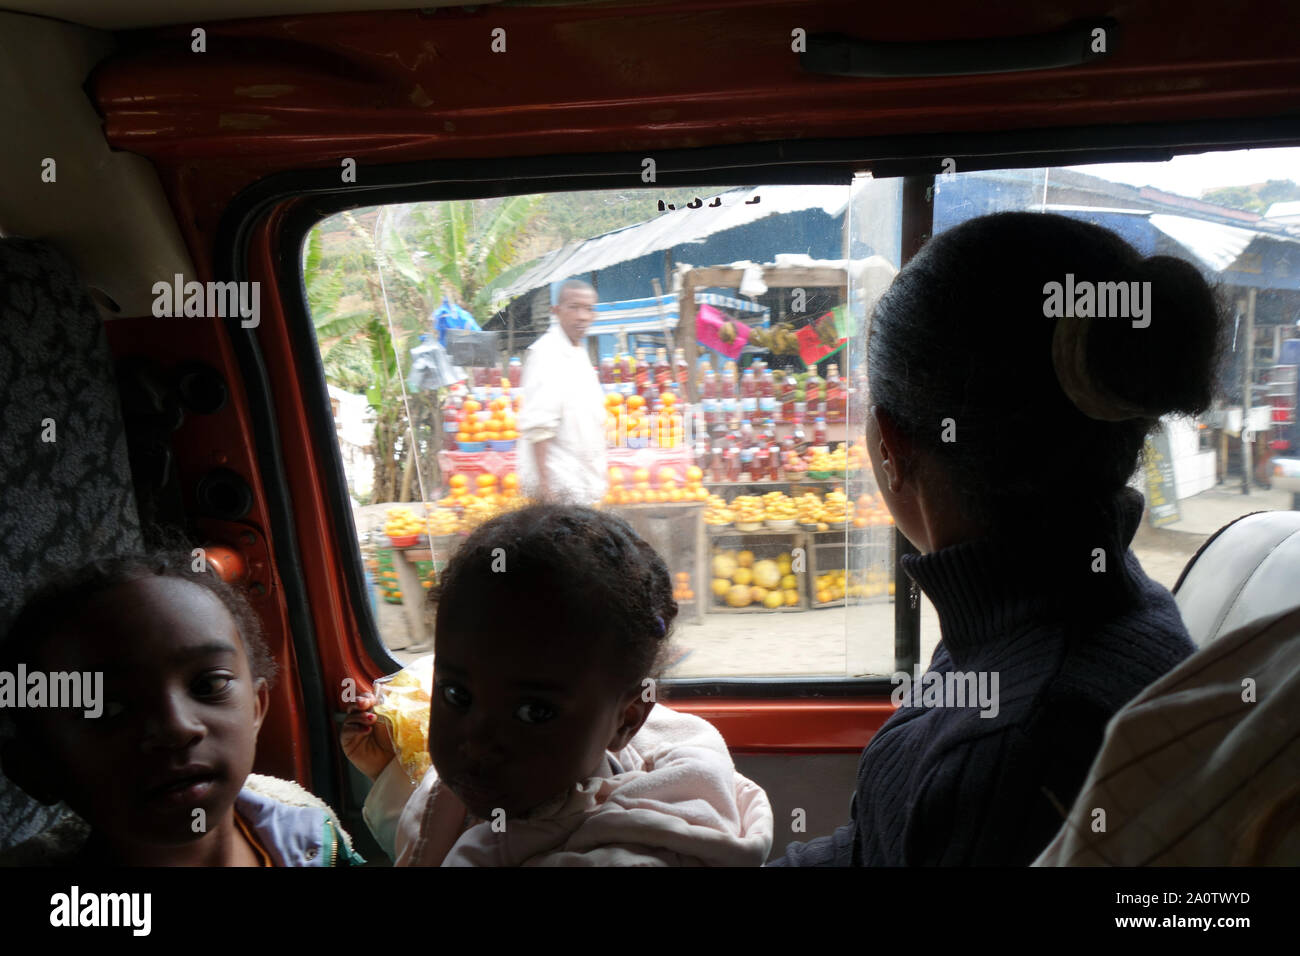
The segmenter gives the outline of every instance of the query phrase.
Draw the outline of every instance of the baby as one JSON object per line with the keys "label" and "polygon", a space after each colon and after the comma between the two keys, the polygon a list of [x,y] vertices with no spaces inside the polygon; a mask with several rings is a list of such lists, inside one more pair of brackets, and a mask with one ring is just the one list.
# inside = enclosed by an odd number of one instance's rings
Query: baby
{"label": "baby", "polygon": [[453,556],[438,590],[429,748],[433,766],[415,786],[394,756],[390,736],[371,712],[369,696],[349,712],[340,740],[350,760],[376,782],[364,807],[367,824],[398,865],[490,866],[513,865],[761,865],[773,842],[773,813],[762,789],[736,772],[721,735],[704,719],[655,706],[655,680],[677,610],[667,569],[659,556],[618,517],[577,506],[536,505],[500,517],[479,527]]}
{"label": "baby", "polygon": [[257,618],[243,598],[211,572],[192,570],[188,552],[103,559],[50,583],[30,600],[0,645],[0,672],[102,674],[102,698],[91,708],[15,709],[8,713],[12,727],[2,753],[4,773],[31,795],[49,804],[63,800],[79,818],[8,852],[3,862],[13,865],[95,863],[120,865],[317,866],[362,863],[331,809],[293,782],[251,774],[275,665],[260,634]]}

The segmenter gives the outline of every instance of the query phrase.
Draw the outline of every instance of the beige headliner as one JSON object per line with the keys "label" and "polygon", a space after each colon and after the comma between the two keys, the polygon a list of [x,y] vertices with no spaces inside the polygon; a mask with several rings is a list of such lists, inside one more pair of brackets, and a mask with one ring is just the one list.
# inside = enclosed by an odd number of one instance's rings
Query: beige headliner
{"label": "beige headliner", "polygon": [[[63,252],[76,266],[87,286],[107,294],[120,305],[122,315],[148,315],[152,310],[154,282],[178,273],[194,277],[194,267],[152,164],[141,156],[108,149],[97,112],[81,87],[93,66],[113,49],[112,35],[61,22],[18,14],[0,13],[0,128],[6,131],[5,149],[0,150],[0,174],[6,187],[0,191],[0,229],[7,235],[46,240]],[[45,159],[55,160],[55,182],[42,181]]]}
{"label": "beige headliner", "polygon": [[275,16],[461,6],[494,4],[500,0],[481,0],[471,3],[466,0],[327,0],[40,0],[39,0],[0,0],[0,9],[43,16],[106,30],[114,30]]}

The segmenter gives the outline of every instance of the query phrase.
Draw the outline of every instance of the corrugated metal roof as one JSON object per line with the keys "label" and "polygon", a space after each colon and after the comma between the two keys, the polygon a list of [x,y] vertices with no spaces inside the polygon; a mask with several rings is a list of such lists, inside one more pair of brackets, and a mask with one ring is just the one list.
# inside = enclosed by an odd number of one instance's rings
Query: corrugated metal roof
{"label": "corrugated metal roof", "polygon": [[[503,291],[508,296],[515,296],[570,277],[582,275],[685,243],[704,239],[714,234],[774,216],[818,208],[832,216],[841,215],[847,205],[850,190],[845,186],[805,185],[779,185],[735,189],[712,196],[702,196],[699,208],[680,208],[666,212],[654,219],[591,239],[570,244],[545,256]],[[709,204],[719,199],[717,207]]]}
{"label": "corrugated metal roof", "polygon": [[1271,234],[1263,233],[1253,230],[1185,217],[1162,214],[1154,214],[1149,217],[1150,223],[1189,250],[1197,259],[1216,272],[1224,270],[1238,258],[1254,238],[1263,235],[1273,238]]}

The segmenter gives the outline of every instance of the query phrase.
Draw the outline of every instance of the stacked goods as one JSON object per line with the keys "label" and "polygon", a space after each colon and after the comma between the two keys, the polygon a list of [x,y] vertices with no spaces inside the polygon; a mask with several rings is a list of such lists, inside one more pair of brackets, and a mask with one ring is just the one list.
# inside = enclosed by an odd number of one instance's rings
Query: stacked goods
{"label": "stacked goods", "polygon": [[730,504],[734,523],[737,529],[743,531],[755,531],[761,527],[766,515],[766,506],[762,498],[757,496],[737,496]]}
{"label": "stacked goods", "polygon": [[814,606],[820,606],[841,603],[846,596],[850,598],[870,598],[895,594],[895,585],[887,571],[879,569],[861,570],[850,573],[840,569],[818,574],[814,580]]}
{"label": "stacked goods", "polygon": [[845,444],[841,444],[829,453],[821,450],[814,450],[808,465],[808,471],[811,476],[824,478],[834,475],[843,476],[848,466],[848,455]]}
{"label": "stacked goods", "polygon": [[391,539],[408,540],[424,531],[424,522],[409,508],[400,506],[387,509],[386,514],[387,519],[383,527],[383,532]]}
{"label": "stacked goods", "polygon": [[871,526],[884,526],[893,525],[894,521],[880,494],[865,493],[856,499],[854,511],[853,524],[855,528],[863,528]]}
{"label": "stacked goods", "polygon": [[[477,444],[485,442],[513,442],[518,436],[516,418],[518,401],[507,397],[498,397],[486,400],[486,405],[475,398],[468,398],[463,403],[457,431],[457,440],[464,450],[474,451],[483,450]],[[498,450],[506,450],[512,446],[500,445],[494,447]]]}
{"label": "stacked goods", "polygon": [[795,501],[781,492],[771,492],[761,497],[764,504],[764,518],[767,525],[772,528],[779,529],[787,529],[794,526],[797,516],[797,506]]}
{"label": "stacked goods", "polygon": [[508,472],[499,479],[495,475],[483,474],[477,475],[473,482],[465,475],[457,473],[450,476],[448,482],[450,491],[448,495],[438,501],[438,505],[445,508],[462,509],[472,500],[476,498],[501,506],[503,511],[524,505],[525,501],[519,494],[517,475],[513,472]]}
{"label": "stacked goods", "polygon": [[828,493],[824,499],[811,492],[801,495],[796,502],[796,515],[798,522],[810,530],[822,532],[841,529],[846,519],[847,499],[844,493],[837,488]]}
{"label": "stacked goods", "polygon": [[726,501],[721,496],[714,494],[708,496],[704,517],[705,524],[714,527],[723,527],[728,526],[734,521],[734,513],[728,506]]}
{"label": "stacked goods", "polygon": [[604,396],[606,441],[609,447],[643,448],[648,447],[673,448],[683,445],[684,420],[675,392],[665,391],[658,395],[658,409],[647,408],[646,398],[638,394],[624,396],[621,392],[611,391]]}
{"label": "stacked goods", "polygon": [[402,594],[398,584],[397,575],[392,562],[392,551],[385,548],[377,549],[376,577],[382,596],[387,603],[394,604],[402,604]]}
{"label": "stacked goods", "polygon": [[678,572],[675,576],[674,592],[673,596],[675,601],[680,602],[686,602],[693,601],[695,596],[693,591],[690,586],[690,576],[688,572]]}
{"label": "stacked goods", "polygon": [[797,607],[800,601],[798,579],[792,572],[792,553],[786,550],[770,558],[758,559],[752,551],[715,550],[712,559],[712,592],[718,605],[734,608],[757,606],[772,610],[783,607]]}
{"label": "stacked goods", "polygon": [[609,468],[609,488],[602,502],[608,504],[678,503],[708,500],[708,493],[701,484],[702,472],[694,465],[686,469],[686,481],[684,485],[679,485],[680,474],[674,467],[662,466],[656,476],[658,484],[652,485],[650,469],[638,468],[630,472],[633,482],[630,488],[626,483],[629,474],[626,469],[616,466]]}
{"label": "stacked goods", "polygon": [[455,511],[440,507],[433,510],[428,519],[427,526],[428,534],[433,537],[440,537],[455,534],[460,530],[460,517]]}

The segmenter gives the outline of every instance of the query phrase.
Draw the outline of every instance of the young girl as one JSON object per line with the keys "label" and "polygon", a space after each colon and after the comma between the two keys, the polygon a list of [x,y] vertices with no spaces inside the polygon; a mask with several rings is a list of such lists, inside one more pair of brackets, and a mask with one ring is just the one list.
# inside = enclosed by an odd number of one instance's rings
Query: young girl
{"label": "young girl", "polygon": [[371,829],[398,865],[761,865],[773,841],[772,810],[762,789],[736,772],[721,735],[704,720],[654,705],[654,680],[676,612],[668,572],[659,556],[619,518],[583,507],[538,505],[507,514],[481,526],[452,557],[436,595],[435,666],[429,737],[433,768],[413,787],[365,700],[348,714],[341,743],[352,762],[375,781],[364,812]]}
{"label": "young girl", "polygon": [[11,734],[2,752],[4,773],[31,795],[49,804],[64,800],[77,818],[6,853],[8,865],[95,863],[127,865],[324,866],[362,862],[330,808],[293,782],[252,774],[258,732],[268,705],[268,686],[276,669],[246,600],[210,572],[193,572],[189,553],[160,554],[99,561],[50,583],[27,604],[0,646],[0,669],[12,674],[21,663],[27,673],[102,674],[102,698],[86,709],[13,709]]}

